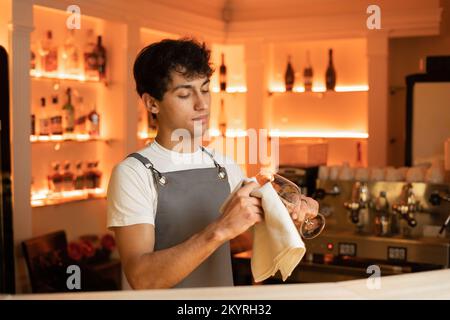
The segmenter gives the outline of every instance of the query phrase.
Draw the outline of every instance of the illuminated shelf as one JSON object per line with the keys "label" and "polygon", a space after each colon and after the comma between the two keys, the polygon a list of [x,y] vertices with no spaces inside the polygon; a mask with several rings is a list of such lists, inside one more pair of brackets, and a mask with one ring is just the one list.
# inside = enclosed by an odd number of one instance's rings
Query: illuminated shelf
{"label": "illuminated shelf", "polygon": [[218,87],[213,87],[212,90],[213,93],[223,93],[232,94],[241,93],[245,93],[247,92],[247,88],[244,86],[233,86],[231,87],[227,87],[226,91],[225,92],[221,91],[220,90]]}
{"label": "illuminated shelf", "polygon": [[102,83],[99,78],[87,78],[83,75],[58,73],[59,72],[51,72],[53,73],[39,71],[35,70],[30,70],[30,75],[33,79],[52,80],[53,80],[75,81],[85,83],[83,82],[92,83]]}
{"label": "illuminated shelf", "polygon": [[269,89],[269,95],[276,94],[315,94],[338,93],[348,93],[361,92],[365,92],[369,91],[369,85],[355,85],[353,86],[336,86],[334,91],[327,91],[326,88],[321,86],[313,87],[312,91],[308,92],[305,91],[304,87],[294,87],[292,92],[287,92],[284,88],[279,86],[273,87]]}
{"label": "illuminated shelf", "polygon": [[107,143],[112,141],[111,139],[95,138],[87,134],[65,134],[63,135],[51,135],[47,136],[33,135],[30,136],[30,142],[35,143],[39,143],[60,142],[84,142],[99,141],[103,141]]}
{"label": "illuminated shelf", "polygon": [[61,192],[53,193],[48,190],[42,190],[35,192],[31,194],[31,207],[39,207],[57,205],[73,202],[89,200],[98,199],[102,199],[106,198],[106,194],[104,189],[98,188],[97,189],[65,191]]}
{"label": "illuminated shelf", "polygon": [[290,138],[338,138],[361,139],[367,139],[369,136],[369,134],[364,132],[340,131],[292,131],[274,130],[270,130],[269,137]]}

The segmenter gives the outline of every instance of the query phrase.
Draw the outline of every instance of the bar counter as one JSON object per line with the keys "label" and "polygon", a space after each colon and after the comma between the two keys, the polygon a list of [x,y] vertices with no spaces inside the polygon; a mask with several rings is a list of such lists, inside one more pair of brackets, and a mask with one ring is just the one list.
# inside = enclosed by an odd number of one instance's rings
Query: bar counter
{"label": "bar counter", "polygon": [[0,299],[106,299],[110,300],[121,299],[196,300],[275,300],[279,299],[286,300],[319,300],[396,299],[450,299],[450,269],[421,272],[391,276],[381,277],[381,289],[369,289],[367,285],[368,280],[366,279],[329,283],[299,284],[263,285],[211,288],[173,289],[132,291],[91,292],[43,294],[0,295]]}

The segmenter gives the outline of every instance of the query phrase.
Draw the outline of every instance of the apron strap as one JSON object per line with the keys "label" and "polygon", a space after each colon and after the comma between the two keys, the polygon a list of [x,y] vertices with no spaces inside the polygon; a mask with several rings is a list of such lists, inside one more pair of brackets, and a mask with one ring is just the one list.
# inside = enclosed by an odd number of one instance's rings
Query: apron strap
{"label": "apron strap", "polygon": [[136,159],[142,163],[146,168],[151,170],[153,174],[155,181],[163,186],[167,183],[167,178],[160,173],[154,166],[152,162],[147,158],[138,153],[133,153],[127,156],[128,157],[132,157]]}
{"label": "apron strap", "polygon": [[226,176],[226,172],[225,168],[224,168],[215,160],[213,156],[207,149],[202,146],[200,146],[201,150],[209,156],[213,162],[215,166],[218,170],[218,176],[220,179],[224,179]]}

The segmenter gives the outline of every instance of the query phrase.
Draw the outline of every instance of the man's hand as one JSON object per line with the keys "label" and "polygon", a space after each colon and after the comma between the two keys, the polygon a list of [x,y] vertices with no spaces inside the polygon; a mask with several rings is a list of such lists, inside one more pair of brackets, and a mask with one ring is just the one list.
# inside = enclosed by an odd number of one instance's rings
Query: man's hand
{"label": "man's hand", "polygon": [[299,199],[299,203],[296,207],[290,203],[288,203],[281,198],[281,199],[286,206],[290,214],[292,219],[297,227],[300,227],[304,220],[307,218],[311,219],[317,216],[319,209],[319,205],[317,201],[312,198],[301,195]]}

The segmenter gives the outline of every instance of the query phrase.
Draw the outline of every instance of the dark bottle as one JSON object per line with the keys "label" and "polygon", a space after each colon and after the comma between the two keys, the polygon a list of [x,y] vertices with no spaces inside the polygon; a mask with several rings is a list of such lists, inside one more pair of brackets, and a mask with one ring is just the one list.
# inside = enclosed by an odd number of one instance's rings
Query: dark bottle
{"label": "dark bottle", "polygon": [[333,90],[335,89],[336,81],[336,73],[334,68],[332,59],[333,51],[332,49],[329,49],[329,61],[328,66],[326,72],[326,89],[329,90]]}
{"label": "dark bottle", "polygon": [[313,69],[310,62],[310,56],[309,51],[307,51],[306,56],[306,67],[305,67],[303,72],[304,82],[304,86],[305,92],[309,92],[312,91],[313,77]]}
{"label": "dark bottle", "polygon": [[36,117],[33,113],[31,116],[31,135],[36,135]]}
{"label": "dark bottle", "polygon": [[75,111],[74,107],[72,103],[71,94],[72,93],[71,88],[67,88],[66,92],[67,96],[67,100],[66,104],[62,107],[64,115],[63,120],[63,128],[64,132],[69,133],[70,133],[74,132],[75,120]]}
{"label": "dark bottle", "polygon": [[62,192],[63,176],[60,171],[60,164],[57,162],[53,162],[51,166],[52,167],[52,171],[48,176],[48,181],[49,189],[53,192]]}
{"label": "dark bottle", "polygon": [[292,91],[294,86],[295,78],[294,70],[291,63],[291,57],[289,54],[288,59],[288,61],[286,70],[285,75],[285,87],[286,91]]}
{"label": "dark bottle", "polygon": [[224,103],[224,99],[221,99],[221,103],[219,115],[219,130],[222,137],[226,137],[227,123],[225,109]]}
{"label": "dark bottle", "polygon": [[80,161],[76,163],[76,169],[74,181],[74,189],[77,190],[81,190],[85,188],[85,174],[83,171],[83,163],[84,162]]}
{"label": "dark bottle", "polygon": [[74,175],[72,171],[71,170],[71,165],[69,161],[65,161],[64,165],[63,169],[64,168],[62,176],[63,181],[62,186],[63,191],[70,191],[74,189]]}
{"label": "dark bottle", "polygon": [[48,136],[50,133],[50,122],[47,114],[46,107],[46,100],[43,96],[40,100],[41,105],[41,109],[39,117],[39,135],[44,136]]}
{"label": "dark bottle", "polygon": [[99,188],[101,184],[101,178],[102,174],[98,168],[98,161],[92,161],[87,163],[87,168],[85,172],[85,184],[87,189],[92,189]]}
{"label": "dark bottle", "polygon": [[63,133],[62,116],[59,112],[58,102],[59,100],[57,95],[53,95],[52,98],[52,109],[53,116],[51,116],[50,121],[50,128],[51,134],[56,135],[62,135]]}
{"label": "dark bottle", "polygon": [[106,76],[106,50],[102,45],[102,36],[98,36],[97,39],[97,44],[94,50],[96,58],[98,75],[100,80],[105,80]]}
{"label": "dark bottle", "polygon": [[226,77],[227,69],[224,60],[224,55],[222,52],[221,57],[221,63],[219,71],[219,77],[220,87],[220,91],[226,91],[227,84]]}

